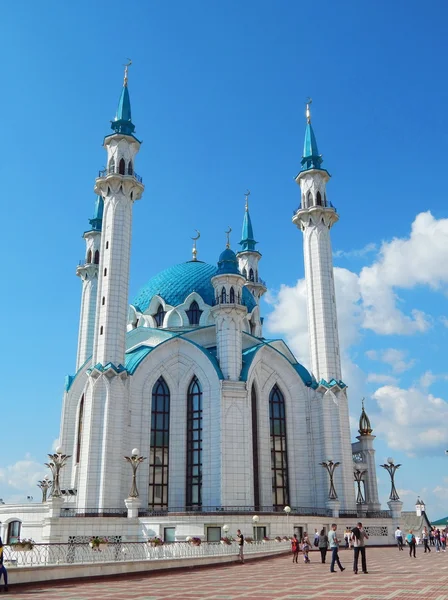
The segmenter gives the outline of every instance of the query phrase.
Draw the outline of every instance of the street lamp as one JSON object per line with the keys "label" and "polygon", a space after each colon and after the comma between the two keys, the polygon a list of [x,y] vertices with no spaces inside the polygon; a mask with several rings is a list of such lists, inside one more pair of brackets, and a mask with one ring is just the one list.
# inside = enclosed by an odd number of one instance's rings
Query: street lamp
{"label": "street lamp", "polygon": [[402,465],[400,464],[395,465],[393,458],[389,457],[387,460],[387,463],[380,465],[383,468],[388,471],[391,479],[391,491],[389,499],[393,501],[399,500],[399,496],[395,487],[394,479],[396,471]]}
{"label": "street lamp", "polygon": [[50,462],[44,464],[51,470],[53,477],[53,481],[52,496],[53,498],[62,496],[60,488],[59,474],[61,469],[66,465],[67,461],[71,456],[63,454],[62,448],[58,446],[54,454],[48,454],[49,459],[50,457]]}
{"label": "street lamp", "polygon": [[258,515],[254,515],[252,518],[252,520],[254,524],[258,523],[260,519]]}
{"label": "street lamp", "polygon": [[139,495],[136,483],[136,475],[138,467],[147,457],[139,456],[140,452],[138,448],[134,448],[132,451],[131,456],[124,456],[125,460],[130,463],[132,470],[133,474],[132,483],[131,489],[129,494],[129,498],[138,498]]}
{"label": "street lamp", "polygon": [[365,500],[362,493],[361,485],[365,473],[365,469],[360,469],[356,463],[355,462],[354,475],[354,479],[357,484],[357,494],[356,503],[359,504],[364,504]]}
{"label": "street lamp", "polygon": [[340,464],[340,462],[334,462],[331,458],[319,464],[327,470],[330,480],[330,486],[328,498],[331,500],[335,500],[338,499],[334,484],[334,474],[335,470]]}
{"label": "street lamp", "polygon": [[37,486],[41,489],[42,495],[42,503],[46,502],[47,501],[47,497],[48,491],[51,487],[52,486],[52,482],[47,474],[43,479],[43,480],[38,482]]}

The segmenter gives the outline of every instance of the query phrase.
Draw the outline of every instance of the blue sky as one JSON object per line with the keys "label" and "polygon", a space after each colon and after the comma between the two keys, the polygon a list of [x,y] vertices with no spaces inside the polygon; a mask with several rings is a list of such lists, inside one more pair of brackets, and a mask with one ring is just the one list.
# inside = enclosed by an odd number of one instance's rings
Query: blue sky
{"label": "blue sky", "polygon": [[[3,218],[1,245],[4,258],[0,301],[1,359],[5,370],[0,393],[3,426],[0,462],[0,497],[16,500],[39,495],[35,486],[39,468],[58,433],[64,375],[74,372],[81,284],[74,274],[77,261],[85,254],[82,236],[94,207],[93,181],[106,158],[101,143],[115,112],[122,81],[122,64],[131,56],[130,91],[136,134],[144,141],[136,166],[147,188],[134,211],[130,300],[151,276],[168,266],[189,259],[194,229],[200,229],[199,258],[214,263],[225,244],[224,230],[231,225],[233,247],[237,246],[244,208],[244,190],[251,188],[251,215],[262,258],[260,274],[269,283],[269,302],[263,304],[268,336],[283,335],[302,361],[307,361],[303,284],[302,234],[291,223],[292,212],[299,204],[299,190],[293,179],[299,169],[305,124],[304,101],[312,95],[313,124],[326,169],[333,175],[327,192],[341,219],[332,231],[344,375],[350,389],[351,413],[356,419],[363,394],[377,437],[378,464],[391,454],[402,463],[397,482],[407,509],[421,492],[431,517],[445,516],[448,486],[445,430],[448,422],[446,349],[448,332],[448,209],[444,178],[448,139],[447,86],[445,74],[447,5],[443,1],[322,1],[317,4],[280,0],[173,1],[42,3],[28,1],[9,5],[2,15],[0,38],[3,42],[2,93],[3,160],[1,165]],[[387,500],[387,474],[378,472],[382,501]]]}

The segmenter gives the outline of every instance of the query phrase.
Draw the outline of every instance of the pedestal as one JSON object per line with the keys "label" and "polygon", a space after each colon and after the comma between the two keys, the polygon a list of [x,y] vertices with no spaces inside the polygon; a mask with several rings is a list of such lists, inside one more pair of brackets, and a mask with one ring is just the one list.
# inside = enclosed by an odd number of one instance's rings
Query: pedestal
{"label": "pedestal", "polygon": [[59,517],[61,516],[61,509],[64,503],[64,499],[61,497],[51,497],[47,502],[49,508],[49,512],[48,515],[50,518]]}
{"label": "pedestal", "polygon": [[327,500],[326,503],[326,508],[331,511],[333,519],[334,518],[338,518],[339,516],[340,505],[340,501],[336,499],[334,500]]}
{"label": "pedestal", "polygon": [[366,517],[368,508],[366,504],[357,504],[357,516],[358,518],[362,518]]}
{"label": "pedestal", "polygon": [[392,519],[399,520],[401,519],[401,515],[403,503],[399,500],[393,501],[395,500],[391,500],[386,504],[388,504],[391,514]]}
{"label": "pedestal", "polygon": [[127,517],[130,518],[137,518],[138,516],[138,512],[141,505],[141,503],[140,498],[128,498],[124,500],[128,512]]}

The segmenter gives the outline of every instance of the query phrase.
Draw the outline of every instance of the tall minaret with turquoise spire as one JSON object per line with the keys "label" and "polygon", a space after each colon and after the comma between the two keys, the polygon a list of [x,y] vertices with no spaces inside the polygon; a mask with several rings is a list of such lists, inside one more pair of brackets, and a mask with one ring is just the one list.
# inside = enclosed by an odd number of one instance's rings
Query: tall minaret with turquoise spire
{"label": "tall minaret with turquoise spire", "polygon": [[248,199],[251,191],[247,191],[245,195],[245,212],[243,220],[242,234],[242,238],[239,244],[243,247],[237,254],[239,270],[246,280],[245,285],[253,295],[258,305],[260,299],[267,289],[264,281],[259,277],[258,266],[259,261],[262,255],[257,251],[255,247],[258,242],[254,239],[253,229],[249,209],[249,204]]}
{"label": "tall minaret with turquoise spire", "polygon": [[94,217],[88,221],[92,227],[82,235],[86,242],[86,250],[85,259],[81,261],[76,271],[77,276],[81,277],[82,285],[82,289],[78,344],[76,367],[76,372],[81,367],[92,354],[93,348],[98,279],[98,273],[100,258],[100,249],[103,209],[103,198],[98,194],[95,206]]}
{"label": "tall minaret with turquoise spire", "polygon": [[330,229],[339,219],[336,209],[327,200],[326,185],[330,178],[329,172],[321,167],[323,160],[319,153],[315,136],[311,123],[310,100],[306,108],[306,128],[303,155],[301,162],[302,167],[295,180],[301,189],[301,205],[293,217],[293,223],[303,231],[305,272],[307,295],[308,323],[311,369],[316,379],[330,382],[333,378],[338,382],[341,378],[341,367],[332,256]]}

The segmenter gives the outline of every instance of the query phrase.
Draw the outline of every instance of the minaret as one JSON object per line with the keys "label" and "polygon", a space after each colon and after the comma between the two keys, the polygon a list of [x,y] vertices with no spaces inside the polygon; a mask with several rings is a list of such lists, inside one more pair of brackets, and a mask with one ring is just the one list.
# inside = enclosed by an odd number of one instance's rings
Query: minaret
{"label": "minaret", "polygon": [[76,372],[81,367],[92,354],[93,348],[97,295],[98,275],[103,208],[103,200],[101,196],[98,196],[95,205],[95,210],[93,218],[89,220],[91,228],[82,235],[86,242],[86,253],[84,261],[81,261],[76,271],[76,275],[80,277],[82,282],[82,289],[78,344],[76,367]]}
{"label": "minaret", "polygon": [[373,430],[369,419],[365,411],[364,402],[363,397],[361,415],[359,421],[359,436],[357,436],[358,442],[353,445],[353,449],[360,455],[361,461],[359,466],[366,469],[363,477],[365,492],[365,499],[367,506],[367,510],[372,511],[376,511],[380,510],[381,506],[379,501],[376,470],[375,455],[373,444],[375,437],[372,433]]}
{"label": "minaret", "polygon": [[265,283],[258,275],[258,265],[261,255],[255,248],[257,243],[254,238],[253,230],[249,211],[248,198],[251,191],[246,192],[246,200],[242,231],[242,238],[239,244],[243,247],[237,254],[238,264],[240,273],[245,277],[246,281],[245,285],[253,295],[258,305],[261,297],[267,290]]}
{"label": "minaret", "polygon": [[307,298],[309,338],[311,369],[318,382],[323,379],[328,382],[341,379],[341,371],[334,282],[330,229],[339,218],[334,207],[327,200],[326,185],[330,178],[329,173],[320,167],[323,161],[318,151],[317,144],[311,123],[310,100],[306,109],[307,122],[301,170],[295,179],[301,189],[301,205],[293,217],[293,221],[304,233],[304,255]]}
{"label": "minaret", "polygon": [[217,273],[211,280],[215,293],[215,305],[211,310],[216,323],[217,349],[217,355],[225,380],[239,381],[242,364],[242,335],[243,321],[248,309],[242,304],[242,293],[245,282],[244,277],[240,274],[236,255],[230,248],[229,238],[226,248],[219,257]]}
{"label": "minaret", "polygon": [[103,225],[101,243],[97,309],[93,358],[93,365],[111,363],[116,367],[124,363],[126,326],[127,322],[130,258],[132,211],[134,201],[140,199],[144,188],[140,177],[134,171],[134,161],[140,147],[140,141],[133,135],[135,128],[131,118],[131,110],[126,67],[123,87],[116,115],[111,127],[114,133],[104,138],[104,146],[107,151],[107,167],[96,180],[95,189],[104,198]]}

